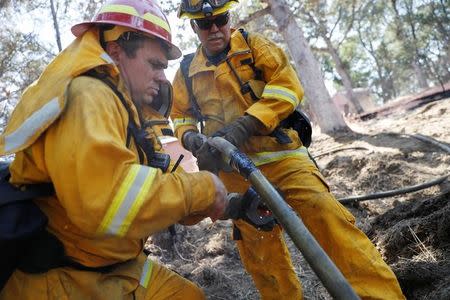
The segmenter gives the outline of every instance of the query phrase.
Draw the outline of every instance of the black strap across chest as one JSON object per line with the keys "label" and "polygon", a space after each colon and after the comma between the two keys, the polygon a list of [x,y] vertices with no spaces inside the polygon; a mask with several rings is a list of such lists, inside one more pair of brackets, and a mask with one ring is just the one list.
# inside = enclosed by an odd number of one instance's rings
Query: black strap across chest
{"label": "black strap across chest", "polygon": [[[184,55],[180,65],[180,69],[183,76],[188,93],[191,106],[192,115],[197,119],[200,124],[201,132],[203,132],[204,123],[208,118],[202,114],[201,109],[195,96],[193,90],[192,77],[189,76],[189,69],[193,59],[196,53],[191,53]],[[260,80],[263,78],[262,71],[256,67],[253,60],[248,64],[253,70],[255,75],[255,79]],[[237,29],[242,35],[250,49],[250,46],[248,40],[248,32],[242,28]],[[245,93],[250,92],[245,89],[238,75],[235,74],[240,83],[241,87],[241,92]],[[230,66],[232,71],[235,73],[234,67]],[[230,61],[226,60],[229,65],[230,65]],[[254,98],[255,101],[258,100]]]}

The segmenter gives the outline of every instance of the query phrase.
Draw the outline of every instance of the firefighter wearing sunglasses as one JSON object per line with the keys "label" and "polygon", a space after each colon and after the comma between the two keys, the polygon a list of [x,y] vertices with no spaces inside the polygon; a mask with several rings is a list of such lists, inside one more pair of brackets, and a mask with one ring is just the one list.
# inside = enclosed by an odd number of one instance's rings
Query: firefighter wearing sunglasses
{"label": "firefighter wearing sunglasses", "polygon": [[[248,188],[248,183],[237,173],[221,169],[208,144],[202,142],[209,136],[222,136],[248,155],[272,183],[281,191],[289,205],[300,215],[303,221],[361,298],[380,299],[405,299],[394,274],[366,235],[355,226],[355,219],[333,196],[321,173],[308,155],[308,151],[295,130],[278,126],[296,109],[303,97],[302,86],[284,51],[272,42],[258,34],[230,28],[229,9],[239,1],[217,0],[183,0],[179,6],[178,17],[190,19],[191,26],[201,43],[188,66],[188,74],[184,77],[182,69],[178,70],[174,80],[174,104],[171,115],[174,124],[176,136],[182,140],[184,147],[195,154],[200,168],[217,172],[230,192],[244,193]],[[302,290],[279,226],[268,232],[258,230],[238,219],[234,224],[233,235],[238,247],[241,259],[247,271],[251,274],[262,299],[302,299]],[[192,93],[188,85],[191,81]]]}

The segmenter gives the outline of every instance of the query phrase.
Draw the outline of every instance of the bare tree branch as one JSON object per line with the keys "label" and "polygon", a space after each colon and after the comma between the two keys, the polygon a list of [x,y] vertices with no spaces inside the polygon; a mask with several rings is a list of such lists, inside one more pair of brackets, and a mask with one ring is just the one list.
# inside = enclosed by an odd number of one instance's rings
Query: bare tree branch
{"label": "bare tree branch", "polygon": [[62,50],[62,47],[60,34],[59,27],[57,19],[57,16],[53,0],[50,0],[50,4],[54,27],[56,36],[56,40],[59,52],[63,51]]}
{"label": "bare tree branch", "polygon": [[3,8],[9,5],[10,4],[10,0],[0,0],[0,8]]}
{"label": "bare tree branch", "polygon": [[236,24],[236,27],[240,27],[245,25],[250,22],[256,19],[264,16],[270,13],[270,8],[268,5],[266,8],[259,10],[249,15],[248,17],[241,20]]}
{"label": "bare tree branch", "polygon": [[353,28],[354,23],[355,19],[355,16],[358,10],[356,8],[356,1],[352,1],[352,8],[351,19],[340,41],[338,41],[336,45],[337,49],[339,49],[341,45],[347,38],[348,34]]}
{"label": "bare tree branch", "polygon": [[341,7],[339,7],[338,12],[338,17],[337,17],[335,22],[332,27],[329,31],[329,34],[330,40],[332,36],[334,31],[338,26],[342,18],[343,12],[342,14],[343,8]]}

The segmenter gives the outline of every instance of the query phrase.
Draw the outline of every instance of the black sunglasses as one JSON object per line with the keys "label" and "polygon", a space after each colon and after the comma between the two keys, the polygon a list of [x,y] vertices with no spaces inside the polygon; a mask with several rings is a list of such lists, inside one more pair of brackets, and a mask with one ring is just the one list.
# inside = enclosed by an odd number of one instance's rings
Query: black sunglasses
{"label": "black sunglasses", "polygon": [[216,18],[212,19],[195,19],[194,21],[201,30],[209,30],[212,26],[214,24],[219,28],[227,24],[229,20],[229,14],[227,11],[227,13],[219,15]]}

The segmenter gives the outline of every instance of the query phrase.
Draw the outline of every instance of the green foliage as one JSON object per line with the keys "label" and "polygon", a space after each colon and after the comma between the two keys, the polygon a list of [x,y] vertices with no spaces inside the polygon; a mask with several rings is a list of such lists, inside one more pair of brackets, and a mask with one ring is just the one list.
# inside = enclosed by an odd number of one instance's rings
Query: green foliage
{"label": "green foliage", "polygon": [[[44,67],[54,55],[43,45],[39,41],[37,35],[33,34],[28,34],[18,31],[15,22],[10,22],[5,25],[0,32],[0,39],[2,42],[0,45],[0,128],[2,122],[9,114],[20,96],[23,89],[37,79]],[[0,10],[0,18],[4,19],[15,20],[12,16],[14,12],[12,7]]]}
{"label": "green foliage", "polygon": [[[44,25],[54,29],[49,1],[45,0],[37,0],[35,1],[0,1],[0,19],[9,21],[5,22],[0,33],[0,82],[0,129],[4,125],[5,121],[20,97],[24,89],[39,77],[45,67],[58,52],[56,45],[56,31],[49,32],[41,29]],[[61,33],[66,45],[74,39],[70,32],[70,27],[75,23],[91,19],[94,13],[105,0],[74,1],[66,0],[54,0],[56,14]]]}
{"label": "green foliage", "polygon": [[[330,45],[337,51],[341,64],[352,79],[352,87],[369,87],[382,101],[387,101],[397,96],[408,93],[416,92],[425,86],[435,85],[450,80],[450,18],[448,0],[432,1],[400,0],[396,1],[362,0],[312,1],[302,1],[302,6],[298,11],[296,15],[308,40],[314,43],[315,54],[324,65],[323,69],[325,73],[330,73],[335,83],[340,84],[341,78],[336,69],[337,62],[333,57],[330,61]],[[327,44],[327,38],[332,42]]]}
{"label": "green foliage", "polygon": [[[423,84],[430,86],[450,81],[450,11],[449,0],[306,0],[302,1],[286,0],[297,23],[304,33],[319,62],[327,80],[331,80],[338,89],[343,89],[342,77],[345,72],[350,77],[353,88],[360,87],[370,88],[382,102],[388,101],[394,97],[420,90]],[[0,117],[8,113],[24,88],[39,76],[41,71],[57,52],[54,30],[43,35],[41,27],[53,28],[52,19],[48,0],[22,1],[0,0],[0,17],[5,20],[0,36]],[[256,13],[267,7],[266,1],[242,0],[232,14],[232,24],[237,24],[243,20],[251,20],[242,25],[249,31],[256,31],[266,36],[288,50],[276,25],[270,14],[251,18]],[[91,19],[94,13],[105,0],[54,0],[58,22],[64,47],[74,38],[70,34],[70,27],[75,23]],[[188,21],[173,21],[179,1],[160,0],[159,2],[170,18],[175,42],[183,51],[188,52],[197,47],[198,41],[192,31]],[[34,20],[35,26],[34,31],[25,32],[20,30],[21,23],[29,23],[24,17]]]}

